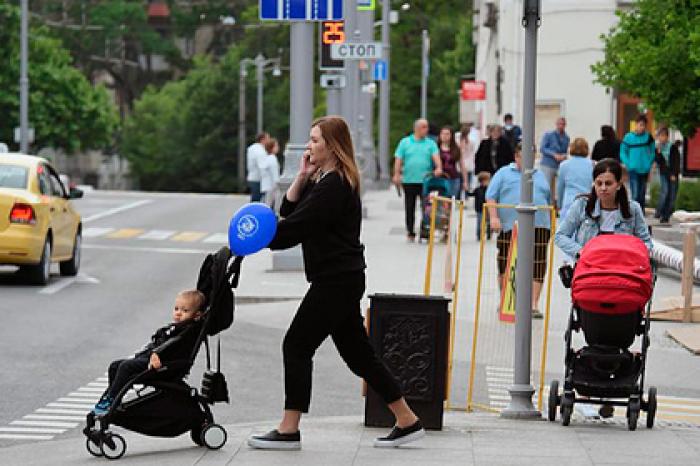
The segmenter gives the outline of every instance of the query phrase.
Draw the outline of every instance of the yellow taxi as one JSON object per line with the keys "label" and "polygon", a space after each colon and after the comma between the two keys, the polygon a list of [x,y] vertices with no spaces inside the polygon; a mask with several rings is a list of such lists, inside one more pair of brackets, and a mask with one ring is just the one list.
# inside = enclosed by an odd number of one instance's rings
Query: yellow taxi
{"label": "yellow taxi", "polygon": [[83,192],[75,188],[68,191],[61,181],[58,174],[48,161],[43,158],[20,154],[0,153],[0,265],[17,265],[33,284],[45,285],[49,280],[51,263],[59,263],[61,275],[74,276],[79,271],[81,251],[81,218],[71,204],[70,199],[82,198]]}

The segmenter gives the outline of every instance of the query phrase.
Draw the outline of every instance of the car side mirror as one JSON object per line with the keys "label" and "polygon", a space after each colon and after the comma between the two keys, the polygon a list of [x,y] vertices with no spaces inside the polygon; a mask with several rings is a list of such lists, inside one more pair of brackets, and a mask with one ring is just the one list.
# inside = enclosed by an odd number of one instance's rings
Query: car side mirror
{"label": "car side mirror", "polygon": [[75,188],[71,188],[68,197],[70,199],[79,199],[83,197],[84,192],[80,189]]}

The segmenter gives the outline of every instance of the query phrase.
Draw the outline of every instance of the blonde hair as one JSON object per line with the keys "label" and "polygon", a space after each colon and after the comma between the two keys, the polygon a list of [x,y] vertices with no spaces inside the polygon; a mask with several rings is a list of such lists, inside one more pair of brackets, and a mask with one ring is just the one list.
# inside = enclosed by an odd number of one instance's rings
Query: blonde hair
{"label": "blonde hair", "polygon": [[278,142],[276,138],[269,138],[264,146],[265,149],[268,154],[271,153],[275,146]]}
{"label": "blonde hair", "polygon": [[343,178],[349,183],[353,190],[358,191],[360,186],[360,175],[355,158],[353,145],[348,126],[346,122],[342,117],[336,116],[324,116],[313,121],[311,127],[318,127],[325,142],[326,146],[334,158],[335,167]]}
{"label": "blonde hair", "polygon": [[589,152],[589,147],[587,141],[583,138],[578,137],[574,139],[569,148],[569,152],[571,155],[582,156],[587,156]]}
{"label": "blonde hair", "polygon": [[205,301],[206,303],[206,298],[203,293],[198,290],[194,289],[190,289],[188,290],[184,290],[178,293],[178,296],[190,300],[193,304],[195,311],[200,312],[204,311]]}

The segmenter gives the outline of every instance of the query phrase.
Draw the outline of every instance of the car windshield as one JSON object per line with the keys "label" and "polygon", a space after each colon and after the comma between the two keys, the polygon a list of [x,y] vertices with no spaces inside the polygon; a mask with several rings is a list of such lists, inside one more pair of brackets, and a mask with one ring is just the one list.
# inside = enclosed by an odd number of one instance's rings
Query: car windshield
{"label": "car windshield", "polygon": [[28,169],[25,167],[14,165],[4,164],[0,164],[0,188],[5,188],[26,189],[28,174]]}

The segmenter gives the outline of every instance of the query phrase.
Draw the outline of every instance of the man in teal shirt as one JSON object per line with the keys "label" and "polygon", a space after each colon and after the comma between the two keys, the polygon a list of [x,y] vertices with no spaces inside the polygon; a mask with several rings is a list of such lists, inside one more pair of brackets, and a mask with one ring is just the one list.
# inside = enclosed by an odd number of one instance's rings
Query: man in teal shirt
{"label": "man in teal shirt", "polygon": [[423,207],[421,195],[424,178],[432,173],[437,177],[442,175],[441,162],[437,145],[431,138],[427,137],[429,127],[427,119],[418,119],[414,124],[413,134],[403,138],[400,142],[395,152],[395,157],[393,183],[398,187],[402,186],[404,192],[405,208],[405,216],[408,241],[415,241],[415,212],[416,198],[421,198],[421,208]]}
{"label": "man in teal shirt", "polygon": [[651,168],[655,158],[655,141],[649,132],[646,131],[647,123],[647,118],[643,115],[639,115],[636,120],[635,131],[627,133],[622,140],[620,148],[620,158],[623,165],[627,168],[632,199],[638,202],[644,213],[647,182]]}

